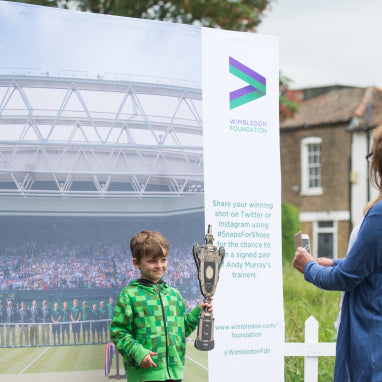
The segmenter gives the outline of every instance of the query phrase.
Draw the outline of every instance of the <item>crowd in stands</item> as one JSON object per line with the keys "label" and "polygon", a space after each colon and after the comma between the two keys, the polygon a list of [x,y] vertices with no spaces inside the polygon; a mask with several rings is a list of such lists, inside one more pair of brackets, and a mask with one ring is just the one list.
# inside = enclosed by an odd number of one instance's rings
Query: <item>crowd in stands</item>
{"label": "crowd in stands", "polygon": [[[139,275],[132,263],[129,246],[130,238],[141,229],[161,230],[162,234],[169,239],[171,247],[170,258],[167,271],[164,278],[167,283],[178,288],[187,287],[189,300],[196,295],[200,295],[195,263],[192,254],[192,245],[196,235],[190,235],[190,228],[177,230],[174,224],[158,224],[158,227],[146,227],[141,223],[123,224],[119,223],[65,222],[43,222],[30,220],[22,224],[18,223],[2,224],[2,234],[0,238],[0,291],[19,290],[35,290],[89,288],[122,288]],[[203,244],[202,238],[199,234],[199,241]]]}
{"label": "crowd in stands", "polygon": [[[55,289],[88,288],[107,288],[122,287],[128,284],[132,279],[137,277],[138,273],[132,263],[129,250],[116,245],[112,247],[102,246],[92,246],[93,250],[81,249],[68,243],[61,247],[40,247],[29,254],[10,254],[1,258],[0,273],[0,290],[32,290]],[[196,279],[196,268],[190,249],[173,248],[171,252],[171,257],[166,274],[166,283],[176,287],[181,287],[185,280]],[[184,255],[188,252],[188,256]]]}
{"label": "crowd in stands", "polygon": [[17,289],[29,290],[46,289],[98,288],[108,288],[121,286],[133,276],[134,270],[128,266],[128,254],[120,247],[115,246],[111,247],[94,244],[81,248],[70,242],[61,245],[33,245],[29,248],[28,253],[23,253],[17,247],[14,254],[9,251],[2,261],[0,268],[0,290]]}

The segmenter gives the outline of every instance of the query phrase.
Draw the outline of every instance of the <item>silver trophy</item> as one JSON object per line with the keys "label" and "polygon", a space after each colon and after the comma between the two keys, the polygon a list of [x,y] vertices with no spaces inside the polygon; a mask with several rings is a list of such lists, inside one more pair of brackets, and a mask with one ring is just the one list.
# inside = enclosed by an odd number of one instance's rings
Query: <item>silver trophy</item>
{"label": "silver trophy", "polygon": [[[201,292],[204,297],[204,302],[210,303],[211,299],[214,294],[219,277],[219,271],[223,261],[225,253],[224,247],[217,248],[217,247],[213,245],[214,238],[212,234],[211,225],[208,225],[208,231],[205,239],[206,243],[201,248],[197,242],[193,247],[193,254],[198,272],[198,278]],[[198,323],[197,337],[195,341],[195,347],[199,350],[205,351],[212,350],[214,347],[213,331],[214,327],[214,321],[213,314],[206,309],[205,309],[199,314]]]}

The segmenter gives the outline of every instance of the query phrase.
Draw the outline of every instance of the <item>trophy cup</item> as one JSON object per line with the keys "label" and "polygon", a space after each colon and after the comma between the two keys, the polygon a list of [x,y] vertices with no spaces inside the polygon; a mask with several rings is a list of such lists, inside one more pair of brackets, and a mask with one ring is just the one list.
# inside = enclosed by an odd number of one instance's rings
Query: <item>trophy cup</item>
{"label": "trophy cup", "polygon": [[[219,250],[213,244],[214,238],[212,234],[212,226],[208,224],[208,231],[205,239],[206,243],[201,248],[197,242],[193,247],[193,254],[198,272],[198,278],[202,295],[204,296],[204,302],[210,303],[213,295],[215,291],[219,276],[219,272],[225,253],[224,247],[220,247]],[[199,350],[205,351],[212,350],[214,347],[213,331],[214,327],[214,320],[212,312],[209,312],[206,307],[200,314],[198,320],[197,337],[195,341],[195,347]]]}

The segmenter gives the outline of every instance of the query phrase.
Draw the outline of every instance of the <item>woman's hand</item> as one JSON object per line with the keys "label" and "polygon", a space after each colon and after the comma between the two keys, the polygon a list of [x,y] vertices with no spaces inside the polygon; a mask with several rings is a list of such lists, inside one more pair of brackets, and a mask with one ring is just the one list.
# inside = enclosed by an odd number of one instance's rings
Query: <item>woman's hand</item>
{"label": "woman's hand", "polygon": [[306,264],[310,261],[314,260],[314,258],[303,248],[302,247],[298,247],[295,253],[295,256],[293,260],[293,265],[296,269],[302,273],[304,273],[304,271]]}
{"label": "woman's hand", "polygon": [[333,259],[323,257],[319,257],[321,258],[315,259],[315,262],[322,266],[333,266],[334,264]]}

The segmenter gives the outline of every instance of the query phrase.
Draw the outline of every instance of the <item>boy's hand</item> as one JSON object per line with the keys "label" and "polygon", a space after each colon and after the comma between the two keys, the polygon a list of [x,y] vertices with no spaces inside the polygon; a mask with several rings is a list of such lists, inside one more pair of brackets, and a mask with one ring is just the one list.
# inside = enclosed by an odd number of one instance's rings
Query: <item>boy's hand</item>
{"label": "boy's hand", "polygon": [[314,260],[314,258],[302,247],[298,247],[295,253],[295,256],[293,260],[293,265],[296,269],[302,273],[304,273],[304,271],[306,264],[310,261]]}
{"label": "boy's hand", "polygon": [[213,311],[213,308],[212,303],[203,302],[198,305],[201,310],[204,310],[202,309],[207,308],[208,311],[211,312]]}
{"label": "boy's hand", "polygon": [[333,259],[325,258],[326,257],[321,257],[317,259],[314,260],[320,265],[323,266],[333,266],[334,264]]}
{"label": "boy's hand", "polygon": [[157,366],[153,361],[151,357],[151,356],[155,356],[158,354],[150,351],[150,353],[146,355],[143,359],[140,364],[140,367],[144,368],[157,367]]}

